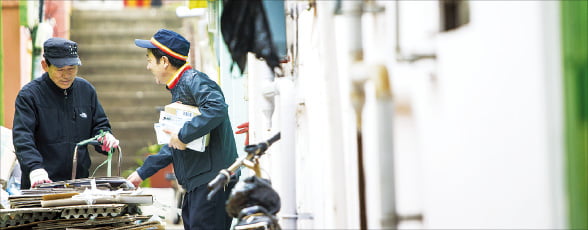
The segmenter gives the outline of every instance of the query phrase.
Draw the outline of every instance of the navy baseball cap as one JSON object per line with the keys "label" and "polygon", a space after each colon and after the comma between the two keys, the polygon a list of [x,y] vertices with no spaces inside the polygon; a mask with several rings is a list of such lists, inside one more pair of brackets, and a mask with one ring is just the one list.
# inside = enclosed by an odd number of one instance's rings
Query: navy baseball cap
{"label": "navy baseball cap", "polygon": [[188,54],[190,47],[190,42],[186,40],[183,36],[173,31],[165,29],[161,29],[156,32],[150,40],[135,39],[135,43],[138,47],[145,48],[157,48],[169,55],[180,60],[187,60]]}
{"label": "navy baseball cap", "polygon": [[82,65],[78,55],[78,48],[77,43],[63,38],[53,37],[45,41],[43,46],[44,48],[44,52],[43,57],[45,58],[53,65],[60,67],[75,65]]}

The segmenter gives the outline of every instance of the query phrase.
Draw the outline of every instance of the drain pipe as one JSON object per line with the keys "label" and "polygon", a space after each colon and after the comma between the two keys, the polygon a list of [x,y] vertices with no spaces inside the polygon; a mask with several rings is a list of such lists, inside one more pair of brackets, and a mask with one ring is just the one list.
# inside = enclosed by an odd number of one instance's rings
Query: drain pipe
{"label": "drain pipe", "polygon": [[366,204],[369,215],[368,218],[368,226],[372,229],[397,229],[395,179],[393,131],[394,107],[388,72],[385,65],[375,64],[367,64],[355,67],[353,74],[355,79],[369,79],[370,84],[373,88],[373,95],[366,95],[374,99],[368,109],[370,113],[366,113],[366,121],[372,121],[365,128],[367,138],[366,143],[364,163],[365,167],[370,169],[366,174]]}
{"label": "drain pipe", "polygon": [[341,166],[345,164],[345,160],[341,153],[345,153],[346,149],[342,143],[346,134],[340,131],[345,121],[341,115],[344,107],[341,102],[341,93],[343,85],[340,83],[347,72],[347,69],[338,68],[338,58],[332,58],[341,56],[342,50],[337,49],[337,45],[335,41],[339,41],[337,34],[336,23],[334,12],[337,2],[333,1],[316,1],[316,10],[317,28],[320,33],[320,39],[317,38],[319,58],[320,63],[324,66],[320,73],[324,76],[326,82],[325,86],[326,104],[330,105],[325,108],[325,116],[330,122],[326,124],[328,139],[326,149],[327,155],[323,159],[327,161],[323,166],[325,170],[324,189],[323,194],[333,194],[324,198],[324,202],[326,213],[323,228],[346,229],[350,228],[348,223],[352,216],[347,211],[353,209],[348,203],[348,194],[353,193],[346,188],[347,178],[341,175]]}
{"label": "drain pipe", "polygon": [[260,65],[258,65],[261,83],[260,84],[261,100],[260,102],[262,114],[264,115],[264,121],[263,126],[267,132],[272,129],[272,117],[274,112],[275,106],[276,86],[274,80],[274,74],[269,67]]}
{"label": "drain pipe", "polygon": [[279,122],[281,137],[279,144],[279,153],[272,156],[279,167],[279,171],[274,172],[274,176],[279,176],[274,182],[276,188],[281,197],[281,209],[279,214],[281,229],[297,229],[297,222],[298,218],[297,214],[296,187],[296,151],[295,147],[296,113],[297,104],[294,89],[294,84],[291,76],[276,79],[276,83],[279,94],[277,98],[279,102]]}
{"label": "drain pipe", "polygon": [[[357,148],[357,163],[358,183],[359,215],[360,229],[364,230],[367,229],[367,215],[365,189],[365,181],[363,157],[363,139],[361,130],[363,106],[365,102],[365,93],[364,88],[366,80],[365,75],[359,75],[351,74],[350,78],[351,84],[351,89],[350,94],[353,107],[355,109]],[[352,73],[354,65],[363,62],[362,31],[362,21],[363,1],[338,1],[339,7],[336,12],[344,25],[348,25],[342,31],[346,37],[344,46],[346,50],[348,59],[348,63],[341,63],[340,67],[349,66]]]}
{"label": "drain pipe", "polygon": [[360,229],[364,230],[367,229],[367,214],[365,188],[365,175],[364,171],[363,150],[363,146],[362,123],[363,123],[362,116],[363,109],[365,102],[365,85],[366,79],[361,75],[356,75],[351,79],[352,85],[350,95],[351,93],[351,99],[355,113],[356,119],[357,145],[357,155],[358,187],[359,201]]}
{"label": "drain pipe", "polygon": [[276,96],[273,71],[262,61],[257,59],[253,54],[249,53],[247,67],[248,71],[247,78],[248,96],[251,102],[248,106],[249,128],[249,140],[252,144],[257,141],[267,139],[268,135],[271,135],[270,131],[272,130],[272,120],[275,104],[274,96]]}

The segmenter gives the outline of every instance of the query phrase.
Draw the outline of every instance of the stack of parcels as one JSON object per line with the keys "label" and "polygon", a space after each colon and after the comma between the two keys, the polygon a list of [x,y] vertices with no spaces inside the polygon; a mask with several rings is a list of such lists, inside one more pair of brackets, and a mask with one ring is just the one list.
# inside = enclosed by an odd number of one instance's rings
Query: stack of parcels
{"label": "stack of parcels", "polygon": [[[161,111],[160,114],[159,123],[155,123],[154,126],[158,143],[159,144],[168,144],[171,138],[171,136],[162,130],[169,130],[174,133],[178,133],[183,126],[185,122],[189,122],[195,116],[201,115],[198,108],[194,106],[186,105],[179,103],[172,103],[164,107],[164,111]],[[204,151],[209,142],[210,134],[207,134],[187,144],[187,148],[197,151],[202,152]]]}

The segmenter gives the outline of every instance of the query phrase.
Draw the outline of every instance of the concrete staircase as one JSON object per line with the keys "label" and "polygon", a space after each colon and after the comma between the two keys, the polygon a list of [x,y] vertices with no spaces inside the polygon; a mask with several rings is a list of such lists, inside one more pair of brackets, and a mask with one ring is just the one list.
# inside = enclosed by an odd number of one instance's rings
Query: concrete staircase
{"label": "concrete staircase", "polygon": [[[158,109],[169,103],[171,99],[170,93],[166,90],[164,85],[157,85],[152,75],[146,68],[146,49],[134,46],[134,39],[149,39],[158,29],[163,28],[180,31],[182,21],[175,14],[174,9],[156,8],[128,8],[117,10],[87,10],[73,9],[71,19],[71,40],[78,42],[79,46],[79,54],[83,64],[80,68],[79,75],[89,81],[96,87],[99,99],[109,118],[112,126],[114,135],[120,140],[123,153],[123,162],[120,170],[136,169],[137,165],[136,160],[144,160],[146,152],[140,152],[141,149],[156,142],[153,123],[157,122],[159,115]],[[103,155],[97,154],[91,149],[92,163],[91,174],[95,167],[106,159]],[[106,176],[106,165],[97,170],[96,176]],[[113,161],[113,175],[116,175],[116,161]]]}

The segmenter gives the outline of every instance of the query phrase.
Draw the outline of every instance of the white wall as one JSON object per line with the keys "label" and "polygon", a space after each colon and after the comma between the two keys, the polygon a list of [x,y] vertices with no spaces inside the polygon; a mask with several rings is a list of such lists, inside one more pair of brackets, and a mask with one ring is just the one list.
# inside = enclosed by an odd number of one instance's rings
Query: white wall
{"label": "white wall", "polygon": [[[471,20],[468,25],[451,32],[439,33],[438,1],[401,1],[401,29],[403,54],[420,53],[435,53],[438,59],[411,63],[397,62],[395,52],[394,1],[383,2],[386,11],[379,16],[371,19],[364,17],[364,41],[366,60],[371,63],[386,63],[394,91],[394,131],[390,139],[394,147],[394,162],[387,167],[395,173],[397,209],[401,215],[424,214],[424,223],[401,224],[401,228],[452,229],[483,228],[487,229],[508,228],[543,229],[565,228],[562,167],[561,102],[559,50],[558,2],[520,1],[516,2],[470,1]],[[294,79],[296,98],[296,195],[300,229],[329,229],[358,228],[357,178],[353,158],[356,148],[354,115],[349,99],[348,66],[342,65],[340,43],[345,42],[332,11],[335,1],[316,1],[316,8],[305,8],[307,3],[295,1],[287,6],[299,9],[297,46],[298,58],[288,65],[296,65]],[[252,142],[268,138],[262,127],[258,104],[252,93],[258,89],[251,80],[256,70],[250,69],[248,110],[253,127]],[[373,119],[365,119],[364,138],[369,138],[380,124]],[[363,118],[373,118],[374,96],[369,96]],[[385,166],[373,165],[376,161],[371,154],[365,173],[373,175],[374,170]],[[278,173],[271,156],[277,149],[267,157],[271,174]],[[372,198],[367,199],[372,204],[378,201]],[[273,119],[280,119],[279,111]]]}
{"label": "white wall", "polygon": [[561,103],[548,100],[558,88],[550,84],[561,77],[548,71],[557,67],[559,63],[548,62],[553,55],[557,56],[557,50],[552,48],[558,44],[556,27],[545,26],[545,22],[550,20],[557,21],[556,15],[545,13],[557,4],[533,1],[511,2],[470,1],[471,23],[455,31],[439,34],[435,40],[438,56],[433,77],[414,74],[413,105],[422,158],[425,226],[429,228],[540,228],[550,229],[562,227],[561,215],[557,213],[562,179],[553,175],[559,167],[556,160],[561,154],[561,136],[553,136],[552,132],[562,127],[560,122],[552,117],[552,111],[561,111]]}

